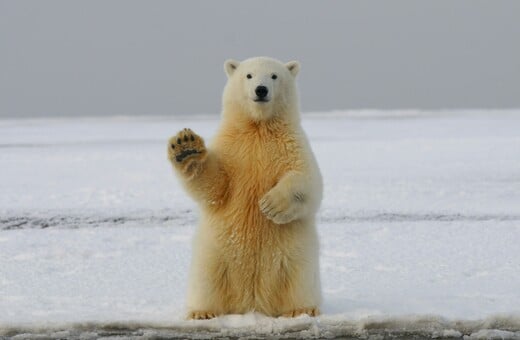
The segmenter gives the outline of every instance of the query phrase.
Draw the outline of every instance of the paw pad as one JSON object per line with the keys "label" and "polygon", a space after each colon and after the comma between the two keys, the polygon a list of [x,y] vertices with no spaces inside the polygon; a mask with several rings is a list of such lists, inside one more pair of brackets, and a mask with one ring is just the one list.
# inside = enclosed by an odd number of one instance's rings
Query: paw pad
{"label": "paw pad", "polygon": [[200,153],[200,152],[196,150],[192,150],[188,149],[183,151],[179,154],[175,156],[177,162],[182,162],[182,160],[186,158],[188,156],[193,154],[197,154]]}
{"label": "paw pad", "polygon": [[189,129],[184,129],[175,136],[170,139],[169,144],[170,147],[168,152],[170,160],[174,160],[178,163],[182,163],[185,159],[189,158],[194,157],[205,152],[204,140],[195,134]]}

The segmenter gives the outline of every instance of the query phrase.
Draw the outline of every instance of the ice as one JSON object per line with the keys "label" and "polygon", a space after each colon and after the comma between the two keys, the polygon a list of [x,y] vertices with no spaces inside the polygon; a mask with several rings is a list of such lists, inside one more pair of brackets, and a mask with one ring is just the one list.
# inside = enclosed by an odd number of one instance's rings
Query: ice
{"label": "ice", "polygon": [[520,338],[520,111],[470,111],[440,112],[400,111],[387,112],[372,110],[305,114],[302,120],[323,173],[325,193],[318,219],[321,253],[320,261],[324,301],[321,317],[269,318],[257,313],[226,316],[207,321],[185,321],[184,303],[192,237],[197,219],[197,209],[179,185],[166,159],[166,140],[178,130],[188,126],[209,140],[218,126],[217,116],[0,120],[0,335],[24,338],[51,337],[94,338],[102,336],[153,337],[213,336],[246,337],[265,336],[323,337],[420,334],[427,337]]}

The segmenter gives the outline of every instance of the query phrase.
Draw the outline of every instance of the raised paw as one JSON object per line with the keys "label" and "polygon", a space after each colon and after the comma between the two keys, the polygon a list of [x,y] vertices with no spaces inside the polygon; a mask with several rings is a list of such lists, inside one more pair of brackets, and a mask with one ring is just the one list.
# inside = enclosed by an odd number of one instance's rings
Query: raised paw
{"label": "raised paw", "polygon": [[187,317],[188,319],[199,320],[206,320],[214,318],[217,316],[215,313],[204,311],[191,311],[193,312],[189,312]]}
{"label": "raised paw", "polygon": [[168,140],[168,157],[173,165],[186,171],[192,171],[195,167],[193,162],[202,160],[206,154],[206,150],[203,139],[197,135],[190,129],[184,129]]}
{"label": "raised paw", "polygon": [[320,313],[318,308],[314,307],[309,307],[311,308],[301,308],[290,311],[287,312],[282,314],[283,317],[296,317],[303,314],[306,314],[313,317],[315,316],[319,316]]}
{"label": "raised paw", "polygon": [[286,224],[298,218],[298,214],[302,208],[302,203],[304,199],[303,193],[287,193],[281,192],[275,188],[274,188],[262,197],[259,202],[260,209],[265,216],[277,224]]}

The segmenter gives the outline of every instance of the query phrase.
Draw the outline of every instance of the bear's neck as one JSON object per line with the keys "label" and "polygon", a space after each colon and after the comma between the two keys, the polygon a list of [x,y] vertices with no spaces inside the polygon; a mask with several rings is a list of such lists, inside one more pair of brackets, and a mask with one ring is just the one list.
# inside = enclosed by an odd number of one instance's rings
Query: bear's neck
{"label": "bear's neck", "polygon": [[218,135],[221,135],[222,140],[226,140],[231,139],[233,143],[237,142],[241,144],[252,140],[262,143],[258,145],[263,145],[263,141],[283,140],[287,138],[287,136],[293,136],[298,134],[299,128],[279,118],[274,118],[264,121],[245,120],[235,121],[222,121]]}
{"label": "bear's neck", "polygon": [[244,131],[249,131],[253,133],[257,132],[263,134],[275,133],[280,130],[287,131],[298,129],[299,125],[299,121],[292,121],[280,115],[275,115],[267,119],[255,119],[245,114],[238,116],[229,116],[222,120],[222,128],[232,127]]}
{"label": "bear's neck", "polygon": [[282,127],[286,129],[292,127],[296,128],[300,126],[300,119],[298,110],[292,111],[282,110],[268,114],[263,115],[256,112],[251,112],[245,107],[241,107],[234,105],[225,105],[222,112],[222,125],[233,126],[248,129],[276,130]]}

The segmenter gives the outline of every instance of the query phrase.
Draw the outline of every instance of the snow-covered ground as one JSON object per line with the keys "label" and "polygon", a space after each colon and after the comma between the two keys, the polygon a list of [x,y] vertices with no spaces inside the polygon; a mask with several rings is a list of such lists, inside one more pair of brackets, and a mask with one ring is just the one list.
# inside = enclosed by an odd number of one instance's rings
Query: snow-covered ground
{"label": "snow-covered ground", "polygon": [[361,111],[305,114],[303,121],[324,176],[325,190],[319,221],[324,304],[320,318],[273,319],[254,313],[243,316],[227,316],[207,321],[184,321],[184,300],[190,255],[190,243],[197,221],[196,207],[179,186],[166,159],[166,140],[180,128],[189,127],[208,139],[218,127],[218,117],[121,118],[20,120],[0,120],[0,336],[78,338],[118,335],[142,337],[227,336],[254,336],[316,337],[390,335],[442,337],[520,338],[520,111],[513,111],[403,112]]}

